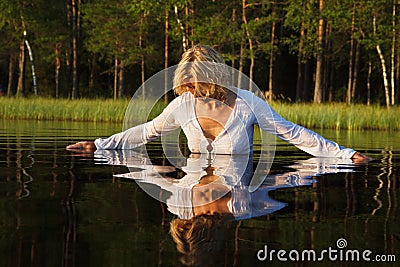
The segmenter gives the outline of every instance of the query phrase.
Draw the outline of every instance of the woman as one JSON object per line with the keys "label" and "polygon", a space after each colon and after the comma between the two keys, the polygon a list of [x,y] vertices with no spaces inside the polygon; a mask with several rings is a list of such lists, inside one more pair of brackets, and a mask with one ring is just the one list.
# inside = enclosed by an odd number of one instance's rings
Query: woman
{"label": "woman", "polygon": [[340,146],[336,143],[326,139],[314,132],[284,119],[271,109],[267,102],[248,91],[230,86],[230,74],[221,55],[210,47],[202,45],[196,45],[184,53],[174,74],[174,91],[179,96],[171,102],[158,117],[149,122],[134,127],[105,139],[98,139],[94,141],[86,141],[67,146],[67,149],[91,151],[98,149],[131,149],[146,143],[162,135],[181,127],[187,137],[189,149],[193,153],[240,154],[252,153],[254,125],[258,125],[263,130],[291,143],[300,149],[316,157],[327,157],[350,158],[356,161],[368,161],[370,158],[354,150]]}

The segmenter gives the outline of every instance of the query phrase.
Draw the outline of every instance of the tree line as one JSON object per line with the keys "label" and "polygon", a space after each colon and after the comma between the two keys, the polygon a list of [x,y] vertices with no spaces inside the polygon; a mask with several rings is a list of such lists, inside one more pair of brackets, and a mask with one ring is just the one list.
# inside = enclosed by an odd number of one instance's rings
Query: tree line
{"label": "tree line", "polygon": [[223,54],[227,64],[248,75],[270,99],[281,99],[299,102],[304,101],[323,102],[340,101],[348,103],[379,103],[389,107],[399,102],[397,87],[400,83],[399,21],[397,0],[345,0],[341,1],[327,0],[148,0],[24,0],[11,1],[0,0],[0,86],[2,94],[8,96],[40,95],[75,99],[82,97],[129,97],[147,78],[166,67],[177,64],[183,51],[194,44],[206,44],[214,47]]}

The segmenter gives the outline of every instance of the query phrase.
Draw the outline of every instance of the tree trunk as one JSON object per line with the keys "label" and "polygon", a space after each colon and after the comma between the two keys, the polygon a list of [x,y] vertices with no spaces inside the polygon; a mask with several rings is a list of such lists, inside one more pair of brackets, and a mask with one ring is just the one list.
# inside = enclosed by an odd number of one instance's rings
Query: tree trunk
{"label": "tree trunk", "polygon": [[354,100],[357,87],[358,75],[359,64],[360,52],[360,45],[358,41],[356,41],[355,52],[356,52],[355,55],[353,73],[353,78],[352,87],[351,98]]}
{"label": "tree trunk", "polygon": [[141,80],[143,96],[144,98],[145,89],[146,91],[145,84],[145,57],[143,53],[141,56]]}
{"label": "tree trunk", "polygon": [[333,99],[333,95],[335,84],[335,69],[336,68],[332,67],[329,73],[329,78],[330,80],[328,92],[328,102],[331,103],[332,103]]}
{"label": "tree trunk", "polygon": [[[396,68],[396,76],[395,85],[400,85],[400,54],[397,55]],[[400,94],[396,94],[398,95],[395,95],[395,103],[398,103],[399,101],[399,96]]]}
{"label": "tree trunk", "polygon": [[169,64],[168,65],[169,49],[169,9],[170,8],[166,7],[165,12],[165,24],[164,31],[165,29],[164,48],[164,69],[165,67],[164,74],[164,100],[166,104],[168,101],[168,94],[167,96],[168,90],[168,73],[167,69]]}
{"label": "tree trunk", "polygon": [[7,90],[7,96],[10,97],[11,97],[13,89],[14,89],[14,85],[15,63],[15,55],[12,53],[10,53],[9,60],[9,70]]}
{"label": "tree trunk", "polygon": [[353,6],[352,14],[352,18],[350,36],[350,40],[349,59],[348,78],[348,82],[346,94],[346,104],[350,104],[352,100],[351,96],[353,80],[353,72],[354,52],[354,39],[355,19],[355,3]]}
{"label": "tree trunk", "polygon": [[34,61],[33,52],[30,45],[28,40],[25,37],[25,44],[28,51],[29,58],[31,65],[32,79],[34,92],[37,97],[39,95],[38,90],[37,83],[36,70]]}
{"label": "tree trunk", "polygon": [[[331,57],[327,54],[333,54],[332,47],[332,42],[329,38],[325,38],[325,43],[324,45],[326,53],[325,52],[323,58],[324,62],[323,73],[322,83],[324,84],[322,92],[322,99],[326,100],[327,99],[326,95],[329,88],[331,82],[329,78],[329,74],[331,70],[332,63],[330,59]],[[326,31],[326,35],[330,36],[332,32],[332,27],[329,25],[327,25],[325,31]]]}
{"label": "tree trunk", "polygon": [[271,39],[270,43],[271,47],[270,53],[269,68],[269,101],[272,101],[273,97],[273,78],[274,52],[275,34],[276,21],[274,20],[272,21],[271,32]]}
{"label": "tree trunk", "polygon": [[393,0],[392,9],[392,38],[391,57],[391,105],[395,105],[395,56],[396,48],[395,50],[396,44],[396,4],[397,0]]}
{"label": "tree trunk", "polygon": [[181,31],[182,37],[181,41],[182,45],[183,51],[185,51],[187,50],[186,33],[185,28],[182,23],[180,19],[179,18],[178,9],[177,5],[174,5],[174,11],[178,25],[179,25]]}
{"label": "tree trunk", "polygon": [[[195,11],[193,1],[190,1],[190,10],[189,14],[190,13],[193,19],[192,22],[193,25],[193,20],[195,20]],[[194,26],[190,27],[190,32],[191,36],[194,36],[194,27],[192,27]],[[191,45],[192,46],[194,46],[194,41],[192,38]]]}
{"label": "tree trunk", "polygon": [[[66,76],[65,86],[67,89],[67,93],[70,98],[70,88],[72,88],[71,81],[72,67],[71,69],[72,63],[71,64],[72,56],[72,40],[71,38],[71,42],[67,43],[67,46],[65,50],[65,66],[67,75]],[[72,33],[72,9],[71,5],[72,1],[68,0],[67,3],[66,7],[67,15],[66,13],[67,28],[71,30]]]}
{"label": "tree trunk", "polygon": [[95,84],[95,74],[96,58],[96,54],[94,53],[89,61],[90,70],[88,71],[90,72],[88,86],[88,90],[90,95],[93,95]]}
{"label": "tree trunk", "polygon": [[253,45],[250,33],[248,26],[247,18],[246,13],[246,0],[242,0],[242,20],[245,26],[245,30],[246,36],[248,40],[249,45],[250,61],[249,76],[250,80],[249,85],[249,90],[252,91],[253,70],[254,66],[254,56]]}
{"label": "tree trunk", "polygon": [[139,36],[139,46],[141,50],[141,77],[142,95],[142,96],[144,100],[145,92],[145,55],[143,49],[144,49],[143,44],[143,34],[142,30],[143,24],[143,15],[140,15],[140,24],[141,26]]}
{"label": "tree trunk", "polygon": [[367,105],[369,106],[371,103],[371,83],[370,79],[371,80],[372,67],[372,63],[370,60],[368,63],[368,67],[367,84]]}
{"label": "tree trunk", "polygon": [[25,42],[23,41],[21,41],[20,45],[19,64],[19,69],[17,89],[17,96],[23,96],[24,92],[25,73]]}
{"label": "tree trunk", "polygon": [[79,96],[79,69],[78,71],[79,65],[79,54],[78,50],[79,44],[79,34],[80,20],[79,16],[80,12],[79,7],[80,9],[80,0],[71,0],[72,14],[72,70],[72,89],[71,98],[76,100]]}
{"label": "tree trunk", "polygon": [[[235,85],[236,78],[235,75],[235,57],[233,56],[231,59],[231,81],[232,85]],[[232,8],[232,15],[231,19],[233,24],[237,23],[236,22],[236,8]],[[235,44],[233,40],[231,43],[231,54],[233,55],[237,54],[236,53]]]}
{"label": "tree trunk", "polygon": [[243,62],[244,46],[243,42],[242,40],[240,44],[239,59],[239,68],[238,83],[238,87],[241,88],[242,88],[242,80],[243,66]]}
{"label": "tree trunk", "polygon": [[[386,103],[386,107],[389,108],[390,106],[389,86],[387,75],[387,72],[385,60],[380,47],[379,42],[376,46],[376,49],[380,59],[382,68],[382,73],[384,85],[385,95]],[[375,36],[376,34],[376,16],[374,13],[373,20],[373,29]]]}
{"label": "tree trunk", "polygon": [[323,8],[324,0],[319,0],[319,10],[320,18],[319,20],[317,37],[318,43],[318,48],[316,62],[315,81],[314,94],[314,103],[321,103],[322,99],[322,69],[323,53],[322,49],[324,29],[324,20],[322,16],[322,12]]}
{"label": "tree trunk", "polygon": [[58,99],[59,97],[59,74],[61,66],[61,62],[59,54],[60,54],[60,50],[61,44],[57,43],[55,47],[55,83],[55,98]]}
{"label": "tree trunk", "polygon": [[[300,33],[299,43],[299,47],[297,59],[297,71],[296,92],[296,102],[298,102],[302,100],[303,99],[302,94],[302,90],[305,90],[302,86],[303,82],[303,50],[305,34],[305,30],[304,19],[302,19]],[[303,15],[305,12],[306,5],[304,4],[303,4]]]}
{"label": "tree trunk", "polygon": [[119,98],[123,97],[124,93],[124,81],[125,77],[124,72],[124,63],[121,59],[119,66],[118,67],[118,73],[119,71],[118,78],[118,98]]}
{"label": "tree trunk", "polygon": [[[186,38],[186,47],[189,47],[189,38],[190,34],[188,22],[187,24],[186,22],[185,27],[185,33],[188,38]],[[185,15],[186,21],[188,20],[189,14],[189,9],[188,5],[191,5],[191,3],[188,3],[185,7]]]}
{"label": "tree trunk", "polygon": [[114,77],[113,94],[113,99],[116,100],[117,100],[118,92],[118,66],[119,62],[117,57],[115,57],[114,62]]}
{"label": "tree trunk", "polygon": [[385,60],[383,56],[382,52],[380,48],[380,45],[376,45],[377,52],[379,56],[381,62],[382,68],[382,72],[384,84],[385,95],[386,103],[386,107],[389,108],[390,106],[389,86],[387,75],[387,72]]}
{"label": "tree trunk", "polygon": [[303,72],[303,66],[302,61],[300,57],[300,55],[298,55],[297,60],[297,71],[296,88],[296,102],[298,102],[302,101],[302,94]]}

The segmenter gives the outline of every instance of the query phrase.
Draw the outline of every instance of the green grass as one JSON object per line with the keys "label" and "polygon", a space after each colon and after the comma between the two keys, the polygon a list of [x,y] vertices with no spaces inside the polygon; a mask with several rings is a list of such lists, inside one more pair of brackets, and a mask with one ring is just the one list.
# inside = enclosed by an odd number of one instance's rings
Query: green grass
{"label": "green grass", "polygon": [[78,121],[109,122],[119,122],[123,121],[126,108],[129,102],[128,100],[121,100],[115,101],[111,100],[99,99],[90,100],[88,99],[70,100],[64,99],[30,98],[8,98],[2,97],[0,100],[0,117],[4,119],[21,119],[44,120],[55,120]]}
{"label": "green grass", "polygon": [[335,129],[358,130],[368,129],[375,130],[400,130],[400,107],[391,107],[389,110],[385,107],[376,105],[370,106],[359,104],[347,105],[343,103],[317,104],[306,103],[294,104],[274,102],[271,105],[278,113],[288,120],[304,126],[308,128],[318,129],[323,128]]}
{"label": "green grass", "polygon": [[[393,107],[389,110],[384,107],[378,106],[368,106],[359,104],[351,105],[347,105],[342,103],[322,104],[315,104],[305,103],[297,104],[289,103],[273,102],[271,105],[276,111],[286,119],[309,128],[317,129],[322,128],[356,130],[368,129],[385,130],[400,130],[400,107]],[[68,121],[116,122],[122,124],[130,100],[124,99],[115,101],[108,99],[81,99],[77,100],[38,98],[12,98],[0,97],[0,118],[5,119],[57,120]],[[143,109],[142,105],[136,107],[131,105],[129,112],[132,114],[137,114],[138,119],[142,121]],[[150,117],[153,117],[163,109],[163,103],[158,103]]]}

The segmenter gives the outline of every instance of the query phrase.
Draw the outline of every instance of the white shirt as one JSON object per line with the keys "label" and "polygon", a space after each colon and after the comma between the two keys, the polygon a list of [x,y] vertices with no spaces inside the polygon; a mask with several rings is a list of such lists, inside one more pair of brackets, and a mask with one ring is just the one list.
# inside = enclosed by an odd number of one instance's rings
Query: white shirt
{"label": "white shirt", "polygon": [[166,107],[160,115],[151,121],[131,128],[123,132],[113,135],[106,139],[96,139],[95,142],[97,149],[131,149],[146,143],[156,138],[181,127],[187,137],[189,150],[193,153],[209,153],[207,146],[212,145],[212,153],[221,154],[248,154],[253,152],[253,143],[254,125],[258,125],[262,130],[275,135],[284,140],[294,145],[300,149],[314,156],[323,157],[351,158],[355,151],[351,149],[340,146],[336,143],[326,139],[314,132],[301,126],[295,124],[284,119],[271,108],[266,101],[256,96],[251,92],[246,90],[238,89],[236,101],[229,118],[220,134],[212,141],[206,138],[200,126],[195,113],[195,98],[191,93],[187,92],[176,98]]}

